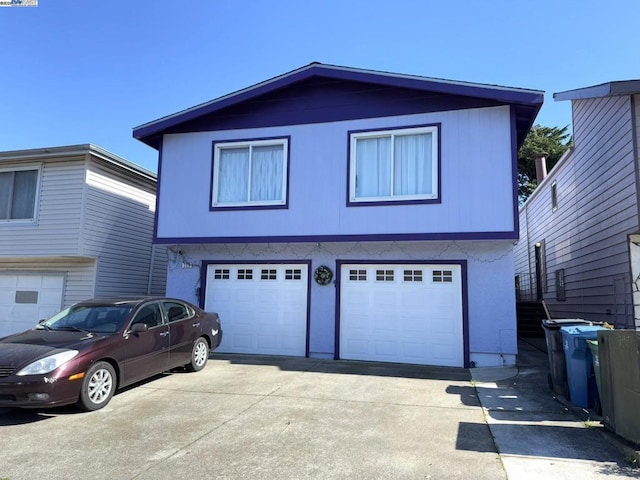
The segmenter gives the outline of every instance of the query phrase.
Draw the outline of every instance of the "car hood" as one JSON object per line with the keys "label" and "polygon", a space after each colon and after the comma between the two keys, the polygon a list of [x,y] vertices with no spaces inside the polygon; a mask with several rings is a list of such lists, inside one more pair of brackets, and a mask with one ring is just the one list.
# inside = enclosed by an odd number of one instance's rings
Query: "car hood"
{"label": "car hood", "polygon": [[31,362],[52,354],[71,349],[82,351],[99,341],[105,338],[104,334],[69,331],[55,331],[35,329],[6,337],[0,340],[0,365],[9,366],[17,366]]}

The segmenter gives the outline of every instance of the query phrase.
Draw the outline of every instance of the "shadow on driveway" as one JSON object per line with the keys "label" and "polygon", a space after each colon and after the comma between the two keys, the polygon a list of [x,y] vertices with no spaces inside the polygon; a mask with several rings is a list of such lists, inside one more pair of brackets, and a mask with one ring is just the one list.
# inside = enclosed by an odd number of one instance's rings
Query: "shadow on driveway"
{"label": "shadow on driveway", "polygon": [[349,360],[328,360],[299,357],[289,357],[239,354],[222,354],[214,353],[210,358],[240,365],[273,366],[285,371],[313,372],[338,374],[409,378],[431,380],[444,380],[465,382],[472,380],[468,369],[455,367],[445,367],[372,362]]}

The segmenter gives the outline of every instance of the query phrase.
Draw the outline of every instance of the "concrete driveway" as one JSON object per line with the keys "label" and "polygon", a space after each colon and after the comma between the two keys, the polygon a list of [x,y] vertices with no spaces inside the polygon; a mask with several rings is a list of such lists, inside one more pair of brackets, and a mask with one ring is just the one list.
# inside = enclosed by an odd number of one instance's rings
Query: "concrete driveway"
{"label": "concrete driveway", "polygon": [[0,480],[63,479],[230,479],[247,478],[286,479],[309,478],[371,479],[380,478],[432,479],[449,478],[500,479],[507,478],[467,370],[462,369],[272,357],[261,357],[215,354],[204,371],[194,374],[178,372],[163,375],[117,394],[106,408],[92,413],[81,413],[71,408],[36,412],[0,408]]}

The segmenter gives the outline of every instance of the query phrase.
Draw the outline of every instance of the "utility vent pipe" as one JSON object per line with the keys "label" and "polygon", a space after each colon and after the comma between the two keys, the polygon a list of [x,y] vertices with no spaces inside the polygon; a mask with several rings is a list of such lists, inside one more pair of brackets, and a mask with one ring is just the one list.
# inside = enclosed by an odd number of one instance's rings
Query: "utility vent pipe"
{"label": "utility vent pipe", "polygon": [[538,153],[535,158],[535,164],[537,184],[539,185],[544,179],[547,175],[546,158],[549,155],[546,153]]}

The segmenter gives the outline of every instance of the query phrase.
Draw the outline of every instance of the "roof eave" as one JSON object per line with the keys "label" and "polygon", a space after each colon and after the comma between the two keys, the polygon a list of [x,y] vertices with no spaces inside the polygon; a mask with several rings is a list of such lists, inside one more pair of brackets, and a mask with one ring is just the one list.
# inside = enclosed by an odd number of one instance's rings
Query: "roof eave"
{"label": "roof eave", "polygon": [[600,98],[609,96],[630,95],[640,93],[640,80],[629,80],[625,81],[620,81],[610,82],[583,88],[555,93],[553,95],[554,101],[575,100],[593,98]]}
{"label": "roof eave", "polygon": [[366,70],[313,63],[304,67],[216,99],[139,126],[134,128],[133,137],[151,146],[158,149],[162,132],[178,125],[238,103],[243,102],[284,87],[316,76],[320,76],[341,80],[355,81],[413,89],[490,99],[510,104],[528,105],[539,108],[542,104],[544,96],[542,91],[447,80]]}

